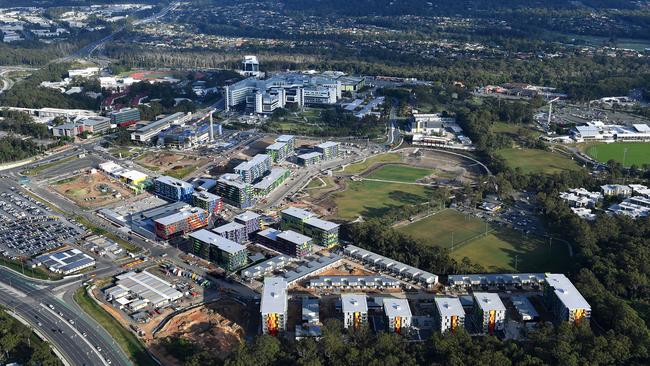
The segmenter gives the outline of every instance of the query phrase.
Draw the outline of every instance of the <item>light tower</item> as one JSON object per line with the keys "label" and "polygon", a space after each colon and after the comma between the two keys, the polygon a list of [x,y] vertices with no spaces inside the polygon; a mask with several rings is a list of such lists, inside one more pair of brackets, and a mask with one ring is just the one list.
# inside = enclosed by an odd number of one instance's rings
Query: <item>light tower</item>
{"label": "light tower", "polygon": [[213,121],[213,114],[214,114],[216,110],[212,109],[214,110],[210,110],[209,115],[209,138],[210,142],[213,142],[214,140]]}
{"label": "light tower", "polygon": [[547,134],[550,128],[552,113],[552,107],[553,103],[559,100],[560,98],[558,97],[548,102],[549,108],[548,115],[548,119],[546,127]]}

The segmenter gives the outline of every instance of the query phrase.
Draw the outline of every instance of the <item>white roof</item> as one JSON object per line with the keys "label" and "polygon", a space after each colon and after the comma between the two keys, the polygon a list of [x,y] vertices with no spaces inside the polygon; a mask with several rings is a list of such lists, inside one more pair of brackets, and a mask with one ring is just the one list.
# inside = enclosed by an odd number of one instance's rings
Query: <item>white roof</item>
{"label": "white roof", "polygon": [[646,124],[633,124],[633,127],[639,132],[646,133],[650,132],[650,126],[649,126]]}
{"label": "white roof", "polygon": [[145,179],[149,176],[148,175],[138,171],[132,170],[127,170],[127,171],[120,173],[120,176],[126,179],[134,181]]}
{"label": "white roof", "polygon": [[287,230],[277,234],[277,238],[281,238],[295,244],[302,244],[311,240],[311,238],[309,237],[293,231],[291,230]]}
{"label": "white roof", "polygon": [[465,313],[461,303],[458,298],[450,297],[438,297],[434,299],[438,311],[442,317],[459,316],[464,317]]}
{"label": "white roof", "polygon": [[588,303],[571,282],[564,274],[546,274],[546,280],[548,285],[553,288],[556,295],[563,304],[569,309],[592,309]]}
{"label": "white roof", "polygon": [[311,218],[316,216],[315,214],[309,211],[299,208],[294,207],[290,207],[280,212],[283,214],[298,218],[298,219],[303,220]]}
{"label": "white roof", "polygon": [[474,292],[473,294],[476,302],[483,311],[485,312],[494,310],[499,311],[505,311],[506,309],[497,293]]}
{"label": "white roof", "polygon": [[342,305],[342,309],[343,313],[357,312],[366,313],[368,310],[366,298],[366,294],[342,294],[341,297]]}
{"label": "white roof", "polygon": [[318,148],[325,149],[331,147],[338,146],[339,144],[340,143],[329,141],[322,143],[317,145]]}
{"label": "white roof", "polygon": [[110,161],[108,162],[107,162],[99,164],[99,168],[102,170],[107,172],[110,173],[123,169],[120,165],[119,165],[114,162]]}
{"label": "white roof", "polygon": [[308,219],[305,223],[314,227],[324,230],[328,231],[336,228],[340,225],[333,222],[324,220],[314,217]]}
{"label": "white roof", "polygon": [[192,233],[188,236],[208,244],[213,245],[225,252],[231,254],[235,254],[240,252],[246,249],[246,247],[226,238],[204,229]]}
{"label": "white roof", "polygon": [[138,296],[152,303],[156,306],[163,301],[172,301],[181,298],[182,294],[171,286],[171,284],[152,274],[146,271],[144,271],[137,273],[132,271],[118,276],[116,285],[120,287],[128,290],[134,293]]}
{"label": "white roof", "polygon": [[279,313],[285,313],[287,310],[287,289],[288,285],[287,282],[284,278],[276,277],[266,277],[264,280],[264,284],[261,302],[260,311],[262,314]]}
{"label": "white roof", "polygon": [[409,305],[408,300],[404,299],[390,298],[384,298],[383,303],[385,313],[387,317],[392,318],[399,316],[402,317],[410,317],[412,316]]}

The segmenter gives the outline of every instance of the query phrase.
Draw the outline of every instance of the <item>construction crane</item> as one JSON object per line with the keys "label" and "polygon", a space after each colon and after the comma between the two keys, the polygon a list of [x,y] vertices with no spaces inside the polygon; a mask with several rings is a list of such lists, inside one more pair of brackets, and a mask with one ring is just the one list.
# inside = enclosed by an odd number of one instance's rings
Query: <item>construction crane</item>
{"label": "construction crane", "polygon": [[550,127],[552,115],[552,107],[553,103],[559,100],[561,98],[557,97],[552,100],[548,102],[549,107],[547,124],[545,129],[546,129],[547,134],[548,132]]}

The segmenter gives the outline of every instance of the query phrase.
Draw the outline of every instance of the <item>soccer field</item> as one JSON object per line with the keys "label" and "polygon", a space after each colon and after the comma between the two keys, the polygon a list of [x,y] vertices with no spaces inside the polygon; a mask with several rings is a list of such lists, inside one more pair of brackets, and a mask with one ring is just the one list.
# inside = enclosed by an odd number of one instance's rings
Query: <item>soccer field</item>
{"label": "soccer field", "polygon": [[[429,245],[443,247],[449,249],[451,257],[457,260],[467,257],[474,263],[479,264],[490,272],[519,271],[527,271],[540,272],[565,270],[569,265],[570,260],[566,244],[556,241],[551,241],[551,247],[546,239],[532,236],[524,236],[520,232],[507,228],[487,226],[488,232],[486,236],[486,222],[474,216],[468,216],[452,209],[448,209],[425,219],[396,229],[412,236]],[[452,232],[454,248],[452,251]]]}
{"label": "soccer field", "polygon": [[349,183],[346,190],[335,194],[333,198],[335,204],[338,210],[337,217],[344,219],[355,219],[360,215],[367,218],[374,217],[380,217],[390,208],[403,206],[409,204],[418,204],[428,201],[428,194],[429,188],[424,186],[407,184],[378,182],[372,181],[358,181]]}
{"label": "soccer field", "polygon": [[405,182],[410,183],[421,179],[434,173],[434,171],[430,169],[420,168],[397,164],[388,164],[379,168],[368,175],[366,178],[392,181]]}
{"label": "soccer field", "polygon": [[645,164],[650,164],[650,143],[640,143],[609,143],[611,144],[600,143],[590,144],[586,146],[585,151],[589,156],[598,161],[605,163],[610,160],[614,160],[628,167],[632,165],[642,166]]}
{"label": "soccer field", "polygon": [[505,159],[508,166],[514,169],[519,168],[524,173],[542,173],[551,174],[569,170],[578,170],[582,168],[574,161],[557,153],[543,150],[533,149],[500,149],[495,153]]}

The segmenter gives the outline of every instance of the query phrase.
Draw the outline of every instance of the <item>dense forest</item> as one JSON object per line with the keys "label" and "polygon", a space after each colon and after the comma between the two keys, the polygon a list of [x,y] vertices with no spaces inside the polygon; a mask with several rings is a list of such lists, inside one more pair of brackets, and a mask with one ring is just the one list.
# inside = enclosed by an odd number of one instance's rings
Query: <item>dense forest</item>
{"label": "dense forest", "polygon": [[1,309],[0,310],[0,364],[16,363],[20,365],[33,366],[56,366],[63,365],[61,361],[52,353],[48,344],[42,341],[25,326]]}

